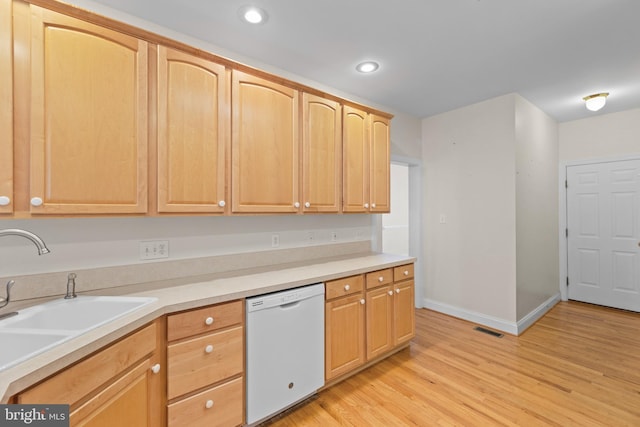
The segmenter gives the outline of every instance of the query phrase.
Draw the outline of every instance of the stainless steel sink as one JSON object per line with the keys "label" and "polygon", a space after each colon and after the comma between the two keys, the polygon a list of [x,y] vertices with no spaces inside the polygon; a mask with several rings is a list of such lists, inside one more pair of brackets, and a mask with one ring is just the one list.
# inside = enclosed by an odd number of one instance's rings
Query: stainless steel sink
{"label": "stainless steel sink", "polygon": [[18,311],[18,315],[0,320],[0,345],[3,349],[0,353],[0,371],[36,355],[65,341],[108,323],[158,300],[152,297],[98,296],[81,296],[73,299],[59,299]]}

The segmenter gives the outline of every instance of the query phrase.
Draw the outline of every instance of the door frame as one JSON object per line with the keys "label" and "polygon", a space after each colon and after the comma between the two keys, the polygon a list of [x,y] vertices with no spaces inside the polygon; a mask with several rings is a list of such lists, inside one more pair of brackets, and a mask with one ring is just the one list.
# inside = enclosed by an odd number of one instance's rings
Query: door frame
{"label": "door frame", "polygon": [[558,178],[559,192],[559,225],[558,232],[560,261],[559,259],[559,287],[562,301],[568,301],[568,288],[567,284],[568,276],[568,239],[566,235],[566,230],[568,225],[567,214],[567,189],[565,184],[567,179],[567,169],[568,167],[602,163],[607,163],[632,160],[640,160],[640,154],[599,158],[568,161],[564,161],[560,163]]}
{"label": "door frame", "polygon": [[[424,286],[424,271],[423,269],[424,259],[422,255],[422,212],[424,212],[422,187],[423,183],[423,172],[422,161],[418,159],[391,154],[391,163],[399,164],[408,166],[409,182],[409,190],[408,194],[409,200],[409,256],[416,258],[414,266],[415,300],[414,304],[416,308],[424,308],[423,304],[425,291]],[[372,244],[372,249],[376,252],[382,252],[382,215],[373,215],[372,223],[374,231],[374,238]]]}

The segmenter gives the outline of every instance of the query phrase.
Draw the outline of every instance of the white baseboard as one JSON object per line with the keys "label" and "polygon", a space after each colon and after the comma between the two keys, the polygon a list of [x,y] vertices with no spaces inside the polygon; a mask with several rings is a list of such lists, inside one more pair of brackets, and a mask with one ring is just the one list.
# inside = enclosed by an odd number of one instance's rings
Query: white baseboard
{"label": "white baseboard", "polygon": [[560,294],[558,293],[544,302],[518,322],[511,322],[474,311],[464,309],[426,298],[423,301],[423,307],[488,327],[494,329],[514,335],[518,335],[523,332],[540,318],[558,302],[560,301]]}
{"label": "white baseboard", "polygon": [[536,308],[519,321],[517,323],[517,335],[519,335],[539,319],[562,299],[559,291],[557,294],[551,297]]}

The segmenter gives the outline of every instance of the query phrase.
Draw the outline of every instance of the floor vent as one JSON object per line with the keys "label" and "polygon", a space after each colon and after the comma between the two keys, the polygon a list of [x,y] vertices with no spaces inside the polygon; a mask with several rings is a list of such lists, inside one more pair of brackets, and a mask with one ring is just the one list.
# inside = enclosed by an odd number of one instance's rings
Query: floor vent
{"label": "floor vent", "polygon": [[490,335],[495,337],[500,338],[504,336],[502,333],[500,333],[481,327],[475,327],[474,329],[477,331]]}

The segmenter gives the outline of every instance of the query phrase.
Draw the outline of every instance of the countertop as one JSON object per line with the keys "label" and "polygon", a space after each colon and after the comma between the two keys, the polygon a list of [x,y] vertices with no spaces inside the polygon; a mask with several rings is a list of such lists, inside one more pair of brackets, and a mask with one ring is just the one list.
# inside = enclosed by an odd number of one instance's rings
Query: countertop
{"label": "countertop", "polygon": [[0,372],[0,403],[7,403],[10,397],[144,325],[165,314],[297,287],[415,262],[415,258],[395,255],[375,253],[360,254],[252,269],[250,268],[230,273],[175,279],[113,288],[91,294],[112,295],[145,296],[157,297],[156,301],[136,311],[66,342],[17,365]]}

